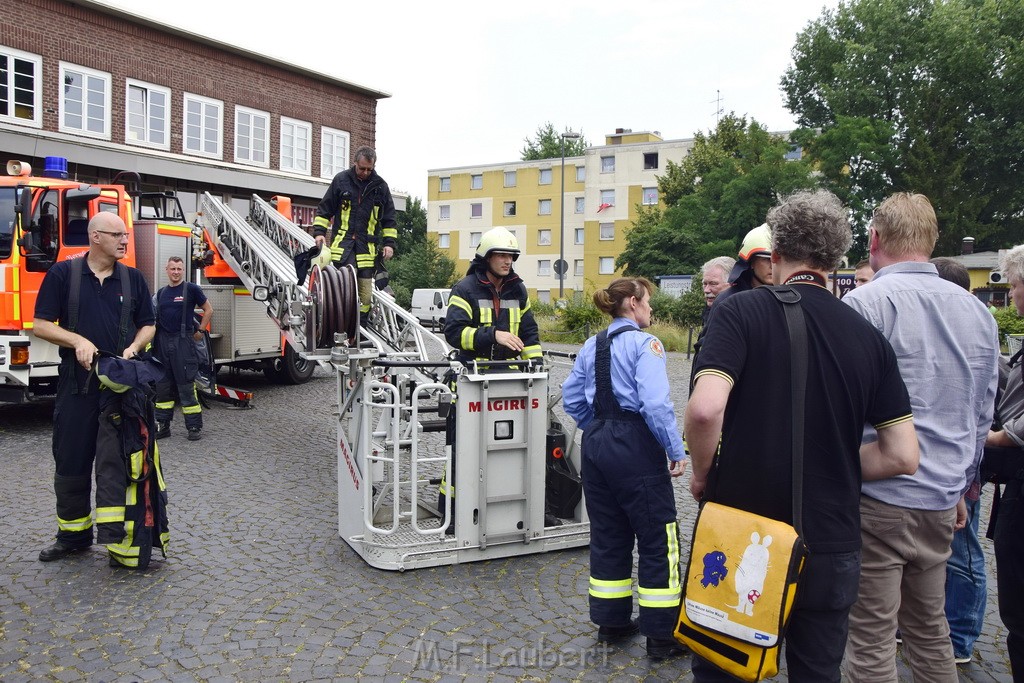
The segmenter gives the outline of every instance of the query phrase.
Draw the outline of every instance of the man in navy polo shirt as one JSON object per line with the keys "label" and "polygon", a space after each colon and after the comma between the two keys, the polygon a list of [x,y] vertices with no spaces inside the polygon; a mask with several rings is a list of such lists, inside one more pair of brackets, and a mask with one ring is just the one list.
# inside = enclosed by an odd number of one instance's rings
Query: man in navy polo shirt
{"label": "man in navy polo shirt", "polygon": [[[140,271],[118,262],[126,256],[129,238],[124,221],[114,213],[102,212],[93,217],[88,226],[89,251],[83,256],[59,262],[50,268],[42,282],[36,304],[34,324],[35,335],[60,347],[61,362],[55,410],[52,448],[55,461],[54,485],[58,526],[56,542],[39,553],[40,561],[49,562],[88,548],[93,542],[92,495],[92,471],[95,458],[100,409],[100,387],[95,375],[89,372],[98,353],[105,350],[127,358],[135,357],[152,340],[155,330],[153,309],[149,289]],[[76,306],[72,279],[79,272]]]}

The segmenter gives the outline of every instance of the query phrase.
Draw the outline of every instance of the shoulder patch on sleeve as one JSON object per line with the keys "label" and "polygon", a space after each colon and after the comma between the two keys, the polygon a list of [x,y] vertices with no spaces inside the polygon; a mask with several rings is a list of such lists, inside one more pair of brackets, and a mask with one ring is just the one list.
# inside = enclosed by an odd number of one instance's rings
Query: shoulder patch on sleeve
{"label": "shoulder patch on sleeve", "polygon": [[656,338],[652,338],[649,343],[649,348],[652,353],[657,356],[663,358],[665,357],[664,349],[660,341]]}

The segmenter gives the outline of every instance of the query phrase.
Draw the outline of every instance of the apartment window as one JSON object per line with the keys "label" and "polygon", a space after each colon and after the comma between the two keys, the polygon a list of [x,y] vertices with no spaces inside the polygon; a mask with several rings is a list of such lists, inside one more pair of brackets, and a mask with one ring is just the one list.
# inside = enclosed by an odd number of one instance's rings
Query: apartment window
{"label": "apartment window", "polygon": [[575,228],[575,234],[574,243],[578,245],[584,244],[584,240],[585,230],[584,228]]}
{"label": "apartment window", "polygon": [[439,192],[450,192],[450,177],[439,177]]}
{"label": "apartment window", "polygon": [[42,60],[40,56],[0,46],[0,121],[4,121],[30,125],[36,127],[42,127]]}
{"label": "apartment window", "polygon": [[538,215],[551,215],[551,199],[540,199],[538,205]]}
{"label": "apartment window", "polygon": [[552,180],[552,172],[550,168],[546,169],[540,169],[539,174],[539,183],[537,184],[544,185],[551,184]]}
{"label": "apartment window", "polygon": [[269,132],[270,116],[268,112],[236,106],[235,111],[235,162],[240,163],[265,167],[269,167]]}
{"label": "apartment window", "polygon": [[600,203],[609,207],[613,207],[615,204],[615,189],[609,190],[602,190],[600,194]]}
{"label": "apartment window", "polygon": [[472,174],[471,177],[471,190],[478,190],[482,189],[483,185],[483,178],[482,174]]}
{"label": "apartment window", "polygon": [[543,246],[551,245],[551,229],[542,229],[538,231],[538,245]]}
{"label": "apartment window", "polygon": [[615,170],[615,156],[601,156],[601,173],[613,173]]}
{"label": "apartment window", "polygon": [[183,153],[192,154],[220,159],[222,155],[223,103],[220,101],[186,93],[183,98]]}
{"label": "apartment window", "polygon": [[574,276],[578,277],[582,277],[584,274],[584,259],[574,259]]}
{"label": "apartment window", "polygon": [[310,174],[311,141],[312,127],[310,123],[281,116],[280,121],[280,169],[308,175]]}
{"label": "apartment window", "polygon": [[600,230],[600,240],[611,240],[615,238],[614,223],[612,222],[608,222],[599,224]]}
{"label": "apartment window", "polygon": [[450,220],[450,205],[444,204],[446,205],[439,205],[439,220]]}
{"label": "apartment window", "polygon": [[517,183],[517,171],[505,171],[504,174],[504,187],[509,188],[516,187]]}
{"label": "apartment window", "polygon": [[483,214],[482,209],[482,203],[471,203],[471,218],[481,218]]}
{"label": "apartment window", "polygon": [[503,215],[506,217],[512,217],[516,216],[516,201],[507,201],[503,203]]}
{"label": "apartment window", "polygon": [[547,304],[551,303],[551,297],[550,290],[543,290],[537,289],[537,299],[541,302]]}
{"label": "apartment window", "polygon": [[654,187],[648,187],[642,189],[642,204],[647,206],[658,205],[658,188]]}
{"label": "apartment window", "polygon": [[480,243],[482,232],[470,232],[470,248],[476,248]]}
{"label": "apartment window", "polygon": [[170,90],[166,88],[128,79],[126,85],[125,143],[150,146],[166,150],[170,147],[168,131],[170,114]]}
{"label": "apartment window", "polygon": [[614,273],[614,257],[599,257],[599,274],[605,275]]}
{"label": "apartment window", "polygon": [[326,127],[321,127],[321,161],[320,178],[332,178],[338,173],[347,169],[349,165],[350,136],[348,132]]}
{"label": "apartment window", "polygon": [[644,170],[654,170],[658,169],[659,160],[659,156],[657,152],[649,152],[643,154],[643,166]]}
{"label": "apartment window", "polygon": [[538,261],[538,270],[537,272],[538,276],[551,276],[551,259],[542,259]]}
{"label": "apartment window", "polygon": [[450,233],[438,233],[438,248],[450,248]]}
{"label": "apartment window", "polygon": [[586,178],[586,167],[581,165],[576,167],[576,180],[579,184],[585,182]]}
{"label": "apartment window", "polygon": [[585,209],[585,197],[580,196],[575,198],[575,207],[574,211],[576,214],[580,214],[584,213]]}
{"label": "apartment window", "polygon": [[111,135],[111,74],[61,62],[59,68],[61,86],[59,100],[59,105],[61,113],[59,131],[74,133],[110,140]]}

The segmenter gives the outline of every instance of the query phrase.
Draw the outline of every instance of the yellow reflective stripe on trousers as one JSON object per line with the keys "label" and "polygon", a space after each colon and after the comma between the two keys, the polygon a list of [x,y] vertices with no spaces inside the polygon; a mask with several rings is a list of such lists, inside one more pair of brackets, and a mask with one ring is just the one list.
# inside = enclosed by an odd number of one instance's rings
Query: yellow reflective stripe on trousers
{"label": "yellow reflective stripe on trousers", "polygon": [[91,528],[93,524],[91,513],[90,515],[84,517],[71,520],[66,520],[59,517],[57,518],[59,530],[68,532],[83,531]]}
{"label": "yellow reflective stripe on trousers", "polygon": [[125,518],[125,506],[114,506],[112,507],[96,507],[96,523],[112,523],[123,522]]}
{"label": "yellow reflective stripe on trousers", "polygon": [[155,408],[161,410],[173,410],[175,404],[174,399],[170,401],[157,401],[155,404]]}
{"label": "yellow reflective stripe on trousers", "polygon": [[619,580],[601,580],[590,577],[590,583],[589,594],[594,597],[604,599],[617,599],[631,597],[632,593],[632,579],[630,578]]}
{"label": "yellow reflective stripe on trousers", "polygon": [[136,546],[132,546],[132,541],[134,537],[134,532],[135,522],[130,520],[125,522],[125,530],[126,534],[123,540],[118,543],[106,544],[108,551],[120,564],[130,567],[138,567],[140,548]]}
{"label": "yellow reflective stripe on trousers", "polygon": [[671,522],[665,525],[667,550],[666,559],[668,566],[668,586],[664,588],[648,588],[638,585],[638,605],[646,607],[679,607],[681,600],[681,591],[679,569],[679,553],[678,528],[676,522]]}

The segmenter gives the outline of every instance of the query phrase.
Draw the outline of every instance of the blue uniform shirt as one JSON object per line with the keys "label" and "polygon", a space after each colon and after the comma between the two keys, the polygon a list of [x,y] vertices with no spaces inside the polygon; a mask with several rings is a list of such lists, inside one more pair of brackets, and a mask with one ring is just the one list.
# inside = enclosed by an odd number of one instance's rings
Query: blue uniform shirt
{"label": "blue uniform shirt", "polygon": [[[611,373],[612,391],[622,409],[639,413],[672,461],[685,460],[683,444],[678,428],[673,404],[669,397],[669,388],[664,347],[656,337],[644,332],[626,332],[615,337],[611,344]],[[596,377],[595,366],[596,336],[588,339],[577,357],[570,375],[563,385],[563,405],[566,412],[584,431],[594,417],[593,404],[596,392]],[[608,329],[609,333],[626,326],[639,329],[635,322],[627,318],[615,318]]]}

